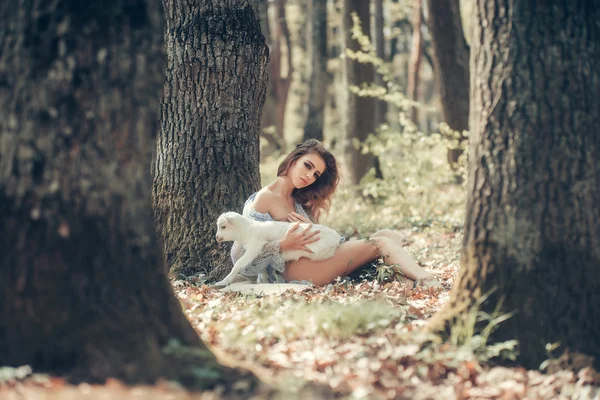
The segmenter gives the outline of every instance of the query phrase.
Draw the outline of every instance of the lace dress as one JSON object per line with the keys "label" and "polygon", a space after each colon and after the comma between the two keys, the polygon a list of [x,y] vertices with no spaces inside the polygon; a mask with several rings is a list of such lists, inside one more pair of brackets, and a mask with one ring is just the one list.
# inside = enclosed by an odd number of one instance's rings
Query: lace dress
{"label": "lace dress", "polygon": [[[254,259],[251,263],[242,269],[241,274],[250,279],[255,280],[259,283],[286,283],[283,274],[285,268],[285,264],[280,253],[279,241],[275,241],[265,244],[262,251],[258,257]],[[257,212],[253,207],[253,203],[257,193],[253,193],[245,203],[243,210],[243,215],[257,221],[272,221],[274,220],[270,214]],[[231,251],[231,256],[233,264],[245,253],[245,249],[238,242],[234,242]],[[295,202],[295,212],[303,216],[312,220],[300,203]],[[259,273],[265,269],[268,282],[262,282]],[[292,281],[295,283],[300,283],[311,284],[308,281]],[[340,244],[346,239],[341,237]]]}

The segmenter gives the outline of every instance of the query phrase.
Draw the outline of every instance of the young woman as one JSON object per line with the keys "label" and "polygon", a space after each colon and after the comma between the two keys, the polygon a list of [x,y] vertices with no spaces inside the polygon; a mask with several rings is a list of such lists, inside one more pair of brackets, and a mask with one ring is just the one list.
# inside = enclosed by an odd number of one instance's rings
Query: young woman
{"label": "young woman", "polygon": [[[368,262],[381,258],[389,265],[396,264],[406,276],[425,286],[441,287],[440,283],[429,273],[420,267],[400,245],[401,239],[400,234],[388,229],[381,230],[371,235],[368,240],[363,239],[344,241],[340,244],[332,258],[321,261],[315,261],[305,258],[284,263],[279,253],[284,250],[303,249],[310,251],[305,246],[318,240],[318,232],[307,233],[307,229],[299,229],[299,222],[317,222],[322,212],[329,209],[331,197],[336,189],[339,181],[338,166],[334,157],[319,141],[312,139],[297,146],[281,163],[275,180],[250,197],[245,204],[243,214],[257,220],[274,220],[294,222],[282,239],[265,245],[260,256],[242,271],[242,275],[255,276],[265,266],[270,282],[309,281],[318,286],[329,284],[339,277],[345,276]],[[234,263],[243,255],[244,250],[238,243],[234,243],[231,255]]]}

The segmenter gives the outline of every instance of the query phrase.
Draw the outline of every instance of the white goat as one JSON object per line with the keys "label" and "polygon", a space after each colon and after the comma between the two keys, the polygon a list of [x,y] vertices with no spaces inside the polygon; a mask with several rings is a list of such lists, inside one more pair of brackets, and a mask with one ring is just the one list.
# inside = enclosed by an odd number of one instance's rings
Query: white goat
{"label": "white goat", "polygon": [[[218,242],[229,241],[238,241],[246,251],[235,264],[229,274],[215,285],[229,285],[240,271],[260,254],[265,244],[270,241],[281,240],[292,223],[277,221],[256,221],[235,212],[227,212],[219,216],[217,223],[218,227],[216,238]],[[308,232],[319,230],[319,240],[305,246],[313,251],[313,253],[303,250],[295,250],[283,251],[281,254],[284,261],[295,260],[304,257],[317,261],[331,258],[339,244],[341,236],[334,230],[323,225],[313,224]],[[303,229],[309,224],[301,222],[298,229]],[[265,271],[259,273],[264,277]]]}

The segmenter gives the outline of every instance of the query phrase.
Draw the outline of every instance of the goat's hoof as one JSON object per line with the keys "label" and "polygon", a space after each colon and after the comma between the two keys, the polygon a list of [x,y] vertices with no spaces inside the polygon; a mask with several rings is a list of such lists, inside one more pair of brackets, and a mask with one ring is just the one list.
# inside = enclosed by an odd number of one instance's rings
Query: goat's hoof
{"label": "goat's hoof", "polygon": [[232,283],[229,281],[224,280],[217,282],[211,286],[219,288],[225,287],[230,285]]}

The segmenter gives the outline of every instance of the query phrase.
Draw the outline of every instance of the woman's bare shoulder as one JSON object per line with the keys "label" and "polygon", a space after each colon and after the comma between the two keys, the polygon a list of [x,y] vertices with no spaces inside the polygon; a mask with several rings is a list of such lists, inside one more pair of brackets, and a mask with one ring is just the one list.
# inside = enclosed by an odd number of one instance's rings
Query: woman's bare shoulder
{"label": "woman's bare shoulder", "polygon": [[255,211],[262,213],[268,213],[275,221],[287,221],[287,218],[290,211],[286,205],[284,200],[277,194],[267,187],[258,192],[255,199],[254,206]]}
{"label": "woman's bare shoulder", "polygon": [[277,203],[280,199],[267,187],[264,187],[257,193],[253,205],[256,212],[263,213],[270,213],[272,210],[272,205]]}

